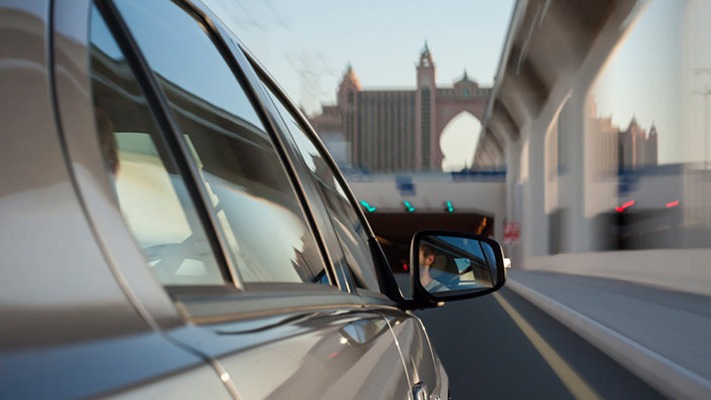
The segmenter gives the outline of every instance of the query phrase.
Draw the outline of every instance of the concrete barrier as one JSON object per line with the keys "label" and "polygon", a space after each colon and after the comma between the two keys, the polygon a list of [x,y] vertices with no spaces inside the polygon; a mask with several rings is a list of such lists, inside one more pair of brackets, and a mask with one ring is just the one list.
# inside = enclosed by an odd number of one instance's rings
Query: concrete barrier
{"label": "concrete barrier", "polygon": [[629,338],[582,314],[528,287],[511,279],[506,281],[506,286],[526,299],[563,324],[659,391],[670,398],[679,399],[706,399],[711,398],[711,382],[651,350],[637,343],[633,338]]}

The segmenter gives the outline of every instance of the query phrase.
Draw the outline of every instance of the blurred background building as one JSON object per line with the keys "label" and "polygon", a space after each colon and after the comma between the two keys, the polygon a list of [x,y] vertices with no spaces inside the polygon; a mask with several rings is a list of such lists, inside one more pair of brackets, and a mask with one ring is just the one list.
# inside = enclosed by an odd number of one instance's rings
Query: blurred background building
{"label": "blurred background building", "polygon": [[[708,167],[709,149],[709,88],[711,84],[711,53],[706,45],[711,32],[703,17],[709,15],[711,3],[693,0],[676,2],[648,1],[586,2],[575,15],[564,4],[541,1],[518,2],[484,120],[473,166],[506,165],[507,219],[518,223],[521,228],[520,244],[507,247],[516,265],[529,269],[542,269],[642,280],[659,285],[675,277],[670,265],[684,264],[687,282],[705,277],[707,265],[698,263],[711,243],[711,171]],[[599,19],[600,25],[584,25],[571,22],[576,18]]]}
{"label": "blurred background building", "polygon": [[[618,143],[619,159],[618,164],[620,169],[633,169],[645,166],[657,165],[658,157],[657,139],[658,135],[655,125],[651,126],[649,133],[641,127],[634,117],[625,131],[618,131]],[[606,126],[612,127],[609,119],[601,121],[606,121],[609,125]]]}
{"label": "blurred background building", "polygon": [[481,121],[491,88],[480,87],[477,82],[469,78],[467,72],[450,87],[438,87],[436,83],[436,65],[426,43],[416,66],[416,89],[402,90],[375,90],[363,89],[352,66],[348,65],[337,90],[336,105],[323,105],[321,113],[310,117],[310,121],[338,163],[347,169],[353,168],[374,173],[386,173],[400,171],[441,171],[444,157],[440,144],[441,136],[450,122],[463,112],[469,113]]}

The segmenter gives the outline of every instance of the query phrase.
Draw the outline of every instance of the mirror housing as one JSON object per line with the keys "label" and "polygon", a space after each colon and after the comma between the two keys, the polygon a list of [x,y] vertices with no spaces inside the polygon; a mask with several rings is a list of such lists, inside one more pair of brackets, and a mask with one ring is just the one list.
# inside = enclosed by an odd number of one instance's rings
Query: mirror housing
{"label": "mirror housing", "polygon": [[415,234],[411,242],[410,255],[410,276],[413,293],[413,303],[419,308],[436,307],[447,301],[467,299],[486,295],[499,289],[504,285],[506,277],[503,251],[498,242],[485,236],[468,233],[445,231],[422,231]]}

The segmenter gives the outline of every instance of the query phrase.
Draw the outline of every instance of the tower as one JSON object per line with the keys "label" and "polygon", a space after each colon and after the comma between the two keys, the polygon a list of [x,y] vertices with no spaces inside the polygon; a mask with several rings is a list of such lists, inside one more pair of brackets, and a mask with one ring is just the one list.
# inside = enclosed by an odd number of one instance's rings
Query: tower
{"label": "tower", "polygon": [[332,153],[339,155],[337,162],[359,170],[380,173],[403,171],[441,171],[444,157],[439,141],[449,124],[459,115],[466,112],[482,121],[491,88],[480,88],[476,82],[468,77],[466,71],[461,79],[455,81],[453,87],[436,87],[436,67],[426,42],[415,64],[416,74],[415,88],[391,90],[387,89],[363,89],[351,65],[347,66],[337,86],[336,104],[322,104],[322,112],[309,118],[312,125]]}
{"label": "tower", "polygon": [[658,134],[656,126],[652,124],[646,143],[646,159],[648,165],[658,165]]}
{"label": "tower", "polygon": [[416,130],[415,134],[416,164],[417,168],[424,170],[441,169],[441,165],[435,165],[435,160],[434,153],[439,150],[439,143],[436,143],[435,133],[436,121],[435,122],[436,99],[435,66],[430,52],[426,42],[424,48],[420,53],[419,62],[417,66],[417,81],[415,107],[416,124],[415,125]]}
{"label": "tower", "polygon": [[338,89],[337,96],[337,107],[341,114],[342,128],[347,142],[351,144],[351,160],[355,161],[359,160],[357,153],[359,146],[359,141],[357,125],[358,101],[358,94],[360,91],[360,83],[350,63],[349,62]]}

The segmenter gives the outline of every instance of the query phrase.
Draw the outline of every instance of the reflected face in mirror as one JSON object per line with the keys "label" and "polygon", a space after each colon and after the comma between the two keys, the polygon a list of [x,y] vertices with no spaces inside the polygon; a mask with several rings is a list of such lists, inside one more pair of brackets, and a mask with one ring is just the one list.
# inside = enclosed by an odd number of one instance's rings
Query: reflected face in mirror
{"label": "reflected face in mirror", "polygon": [[490,243],[469,237],[440,235],[428,235],[420,239],[418,247],[419,280],[425,290],[432,294],[450,292],[480,290],[487,290],[497,285],[498,269],[503,267],[497,265],[496,251]]}
{"label": "reflected face in mirror", "polygon": [[437,281],[433,280],[430,273],[431,266],[435,259],[435,252],[433,248],[429,245],[425,243],[421,243],[419,247],[420,280],[422,284],[425,289],[430,290],[436,285],[437,285]]}

